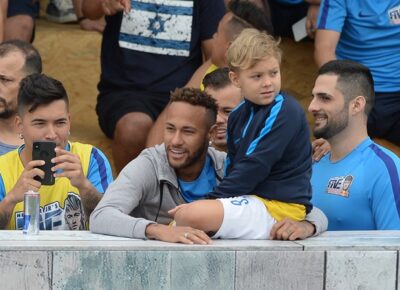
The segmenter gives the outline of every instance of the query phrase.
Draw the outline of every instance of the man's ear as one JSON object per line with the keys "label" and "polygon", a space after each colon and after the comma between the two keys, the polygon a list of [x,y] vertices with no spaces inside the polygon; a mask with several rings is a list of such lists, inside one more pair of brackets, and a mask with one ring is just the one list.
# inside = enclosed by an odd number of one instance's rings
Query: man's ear
{"label": "man's ear", "polygon": [[355,115],[360,113],[360,112],[364,113],[365,110],[366,100],[364,96],[358,96],[351,101],[351,106],[350,111],[352,115]]}
{"label": "man's ear", "polygon": [[[228,50],[232,43],[232,41],[228,41],[226,44],[225,51],[225,61],[227,57],[226,58]],[[226,61],[225,62],[226,64]]]}
{"label": "man's ear", "polygon": [[212,140],[213,136],[216,134],[217,126],[216,124],[215,124],[211,126],[208,133],[208,137],[209,141]]}
{"label": "man's ear", "polygon": [[233,85],[239,88],[241,88],[239,80],[239,76],[236,72],[232,71],[229,71],[229,77]]}
{"label": "man's ear", "polygon": [[23,126],[22,119],[18,114],[15,119],[15,124],[19,134],[23,134]]}

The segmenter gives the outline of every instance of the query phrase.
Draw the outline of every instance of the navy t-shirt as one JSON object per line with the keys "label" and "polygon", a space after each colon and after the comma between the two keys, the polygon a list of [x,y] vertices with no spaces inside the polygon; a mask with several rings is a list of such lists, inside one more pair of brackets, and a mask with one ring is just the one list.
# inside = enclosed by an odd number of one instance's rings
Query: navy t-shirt
{"label": "navy t-shirt", "polygon": [[143,2],[139,0],[132,0],[132,11],[124,16],[122,12],[115,15],[106,17],[107,24],[103,36],[101,58],[102,71],[99,86],[99,92],[118,89],[137,90],[158,93],[164,93],[185,85],[202,61],[201,42],[211,38],[217,28],[219,21],[225,12],[223,0],[169,0],[161,4],[154,0]]}

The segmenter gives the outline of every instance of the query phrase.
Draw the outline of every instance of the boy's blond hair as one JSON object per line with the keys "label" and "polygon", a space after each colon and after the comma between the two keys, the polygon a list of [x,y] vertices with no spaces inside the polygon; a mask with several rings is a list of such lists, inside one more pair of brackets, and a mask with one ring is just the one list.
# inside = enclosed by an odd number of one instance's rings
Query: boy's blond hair
{"label": "boy's blond hair", "polygon": [[277,59],[279,63],[281,62],[282,50],[278,47],[279,43],[270,35],[252,28],[250,29],[244,29],[232,43],[227,52],[227,62],[230,70],[235,71],[248,69],[252,67],[264,58],[273,57]]}

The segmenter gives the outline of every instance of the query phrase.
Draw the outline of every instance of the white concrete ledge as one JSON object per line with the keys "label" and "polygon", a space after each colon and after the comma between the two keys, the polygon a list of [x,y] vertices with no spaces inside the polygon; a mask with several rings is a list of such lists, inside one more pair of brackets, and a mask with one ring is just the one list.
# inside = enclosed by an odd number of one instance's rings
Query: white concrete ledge
{"label": "white concrete ledge", "polygon": [[90,232],[55,231],[51,232],[41,232],[39,236],[24,236],[20,231],[0,231],[0,289],[167,289],[230,289],[234,290],[269,289],[398,289],[400,237],[400,231],[352,232],[327,232],[319,237],[297,242],[267,241],[217,240],[209,246],[172,244],[155,241],[146,241],[91,234]]}

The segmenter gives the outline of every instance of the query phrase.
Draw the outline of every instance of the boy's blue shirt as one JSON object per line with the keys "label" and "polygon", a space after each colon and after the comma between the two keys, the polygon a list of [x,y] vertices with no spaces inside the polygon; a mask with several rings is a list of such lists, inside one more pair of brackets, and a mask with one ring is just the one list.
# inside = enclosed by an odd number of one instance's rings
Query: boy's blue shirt
{"label": "boy's blue shirt", "polygon": [[312,162],[311,158],[312,150],[310,140],[309,129],[304,110],[293,97],[280,93],[270,105],[260,106],[246,100],[231,112],[228,121],[227,140],[228,150],[226,175],[222,181],[209,196],[216,198],[223,198],[251,194],[255,194],[263,198],[285,202],[302,204],[306,206],[307,212],[312,208],[310,201],[311,197],[311,187],[310,182]]}

